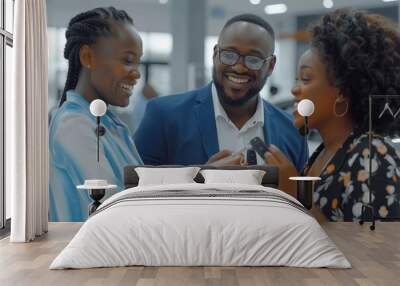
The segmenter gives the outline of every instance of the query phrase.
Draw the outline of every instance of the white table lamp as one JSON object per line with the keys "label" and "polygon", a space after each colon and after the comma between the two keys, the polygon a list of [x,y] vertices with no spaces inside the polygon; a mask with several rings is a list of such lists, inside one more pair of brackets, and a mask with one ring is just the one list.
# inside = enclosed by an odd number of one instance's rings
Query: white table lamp
{"label": "white table lamp", "polygon": [[[297,199],[308,209],[312,209],[312,201],[314,185],[315,181],[321,180],[321,177],[313,177],[301,176],[299,177],[290,177],[289,179],[297,182]],[[308,126],[308,117],[314,113],[315,107],[312,101],[308,99],[304,99],[299,102],[297,109],[298,113],[304,118],[304,128],[301,132],[305,137],[305,152],[307,152],[308,138],[309,129]]]}
{"label": "white table lamp", "polygon": [[303,135],[307,137],[308,133],[309,133],[308,126],[308,117],[312,115],[314,113],[315,107],[312,101],[308,99],[303,99],[298,103],[297,108],[298,113],[303,117],[304,117],[305,123],[304,128],[304,133]]}
{"label": "white table lamp", "polygon": [[[79,189],[89,190],[89,196],[94,200],[88,207],[89,216],[90,215],[95,212],[98,207],[101,203],[100,200],[104,197],[106,189],[113,189],[117,187],[117,186],[109,184],[107,180],[91,179],[86,179],[83,185],[76,186]],[[100,125],[100,117],[104,115],[107,111],[107,105],[103,100],[99,99],[94,99],[90,104],[90,113],[96,117],[96,122],[97,126],[95,131],[97,138],[97,161],[99,165],[99,137],[105,134],[105,128]]]}
{"label": "white table lamp", "polygon": [[96,120],[97,126],[95,131],[97,136],[97,160],[99,163],[99,136],[100,136],[104,135],[105,131],[104,127],[100,126],[100,117],[104,115],[105,114],[107,110],[107,106],[105,102],[103,100],[99,99],[94,99],[90,104],[90,110],[91,114],[95,116]]}

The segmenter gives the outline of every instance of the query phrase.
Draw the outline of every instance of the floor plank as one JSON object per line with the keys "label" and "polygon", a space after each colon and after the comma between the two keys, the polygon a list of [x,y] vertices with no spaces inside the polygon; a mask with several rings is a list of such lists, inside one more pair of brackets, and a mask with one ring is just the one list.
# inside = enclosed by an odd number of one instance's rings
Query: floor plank
{"label": "floor plank", "polygon": [[178,286],[182,285],[209,286],[223,285],[235,286],[296,285],[314,286],[325,285],[384,286],[399,285],[398,274],[400,270],[400,222],[384,222],[378,223],[375,231],[370,231],[367,225],[360,226],[354,223],[327,223],[322,225],[330,237],[344,253],[352,264],[353,269],[314,269],[279,267],[146,267],[142,266],[77,270],[64,270],[50,271],[48,267],[52,261],[65,246],[82,225],[78,223],[49,223],[49,233],[31,243],[10,243],[8,238],[0,240],[0,285],[4,286],[31,285],[64,285],[68,286],[77,285],[125,285],[148,286]]}

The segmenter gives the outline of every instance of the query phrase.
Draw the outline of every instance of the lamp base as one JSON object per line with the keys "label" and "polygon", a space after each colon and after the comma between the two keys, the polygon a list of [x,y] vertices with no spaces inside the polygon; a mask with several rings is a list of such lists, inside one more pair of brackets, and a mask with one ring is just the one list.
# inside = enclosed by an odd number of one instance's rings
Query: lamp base
{"label": "lamp base", "polygon": [[290,177],[289,179],[297,182],[297,198],[304,206],[306,208],[309,210],[311,209],[313,204],[313,200],[314,182],[322,179],[319,177],[309,177],[305,176],[303,177],[299,176],[301,177]]}
{"label": "lamp base", "polygon": [[[368,204],[362,206],[362,217],[358,224],[362,225],[366,221],[371,221],[372,223],[370,226],[370,230],[375,230],[375,219],[374,208],[372,205]],[[369,217],[370,219],[366,218]],[[368,209],[368,213],[367,211]]]}
{"label": "lamp base", "polygon": [[309,211],[312,207],[313,201],[313,188],[314,182],[312,181],[297,181],[297,198]]}
{"label": "lamp base", "polygon": [[90,189],[89,191],[89,195],[94,201],[88,206],[88,210],[89,216],[97,210],[101,203],[100,200],[104,197],[105,193],[105,189]]}

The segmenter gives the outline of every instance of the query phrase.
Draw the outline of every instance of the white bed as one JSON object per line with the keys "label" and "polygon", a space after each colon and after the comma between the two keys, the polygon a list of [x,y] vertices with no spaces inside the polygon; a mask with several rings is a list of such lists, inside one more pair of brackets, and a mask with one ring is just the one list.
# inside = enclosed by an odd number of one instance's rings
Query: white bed
{"label": "white bed", "polygon": [[276,189],[261,186],[230,184],[204,184],[193,183],[158,186],[144,186],[131,188],[116,194],[105,201],[94,215],[87,220],[73,239],[51,264],[50,269],[107,267],[135,265],[158,266],[276,266],[350,268],[350,264],[342,253],[330,239],[315,219],[292,197]]}

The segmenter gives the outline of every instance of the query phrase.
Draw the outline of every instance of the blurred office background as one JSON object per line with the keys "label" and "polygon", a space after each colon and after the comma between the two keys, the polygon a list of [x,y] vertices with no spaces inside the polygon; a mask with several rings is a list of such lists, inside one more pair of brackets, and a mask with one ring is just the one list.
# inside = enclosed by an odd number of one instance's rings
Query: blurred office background
{"label": "blurred office background", "polygon": [[[141,70],[142,77],[135,88],[130,105],[126,108],[116,108],[116,110],[134,133],[137,123],[132,115],[135,104],[142,93],[145,83],[150,84],[160,96],[164,96],[200,87],[211,80],[212,57],[213,47],[217,41],[217,36],[225,22],[232,16],[242,13],[253,13],[263,17],[270,22],[276,33],[276,48],[277,64],[274,72],[261,92],[262,97],[290,112],[293,104],[293,97],[290,91],[295,78],[297,59],[308,47],[306,30],[308,25],[330,10],[342,7],[350,7],[376,12],[399,22],[400,5],[398,0],[227,0],[68,0],[47,0],[49,44],[49,114],[55,108],[63,90],[67,71],[67,61],[62,57],[65,43],[65,30],[69,20],[80,12],[100,6],[113,6],[127,11],[133,18],[143,40],[144,55],[142,59]],[[310,146],[311,152],[319,143],[318,135],[314,134],[311,138]]]}
{"label": "blurred office background", "polygon": [[[307,47],[306,27],[312,22],[328,11],[342,7],[350,7],[376,12],[399,22],[400,4],[398,0],[47,0],[48,18],[49,52],[49,116],[56,107],[64,86],[67,70],[67,61],[62,57],[65,43],[65,30],[69,20],[80,12],[100,6],[114,6],[127,11],[133,18],[144,42],[144,55],[141,67],[142,77],[135,88],[129,107],[116,110],[133,132],[138,122],[133,121],[132,112],[137,100],[141,96],[144,84],[148,82],[161,97],[201,86],[211,80],[212,53],[213,47],[217,40],[217,36],[224,23],[232,16],[242,13],[253,13],[265,18],[271,23],[277,34],[276,55],[278,60],[275,70],[261,94],[262,97],[290,112],[293,104],[293,99],[290,90],[295,77],[297,59]],[[11,76],[14,64],[12,56],[13,44],[13,24],[15,0],[0,0],[0,178],[0,230],[5,223],[9,225],[11,213],[10,202],[11,194],[4,187],[4,132],[6,124],[4,118],[4,100],[11,91]],[[314,133],[309,142],[311,152],[319,143],[318,134]],[[393,145],[400,148],[400,141],[398,137]]]}

